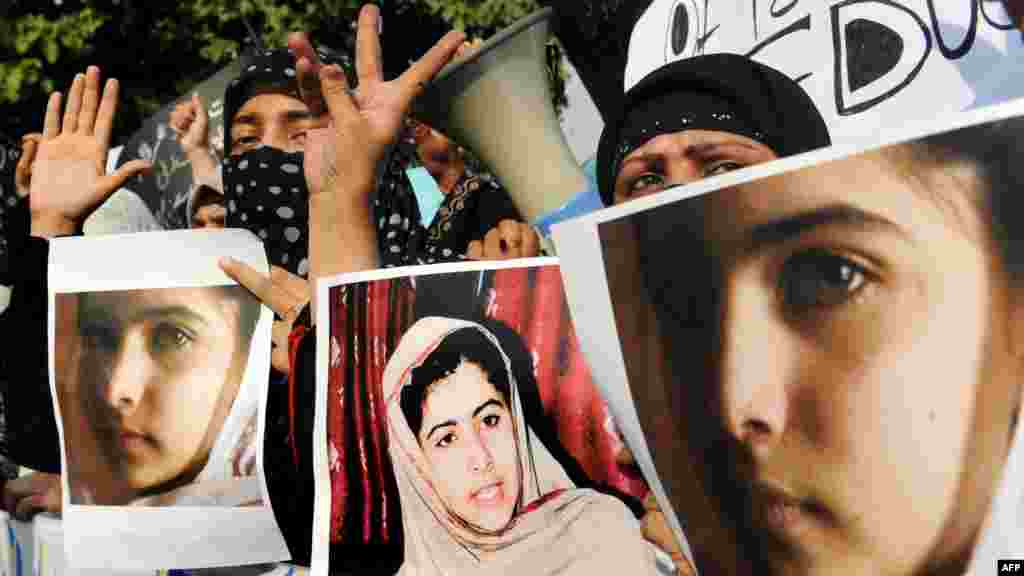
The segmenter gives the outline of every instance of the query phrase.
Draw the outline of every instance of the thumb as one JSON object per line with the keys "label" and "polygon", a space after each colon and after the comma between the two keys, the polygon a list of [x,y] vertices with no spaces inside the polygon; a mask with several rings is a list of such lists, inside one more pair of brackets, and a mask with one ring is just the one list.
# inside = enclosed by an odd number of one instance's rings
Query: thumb
{"label": "thumb", "polygon": [[134,160],[125,164],[115,172],[104,177],[99,182],[99,190],[102,196],[97,202],[101,202],[111,195],[115,191],[123,186],[128,179],[135,176],[152,169],[152,163],[145,160]]}
{"label": "thumb", "polygon": [[206,107],[198,93],[194,93],[192,99],[196,114],[195,121],[197,128],[200,128],[205,131],[208,123],[208,115]]}

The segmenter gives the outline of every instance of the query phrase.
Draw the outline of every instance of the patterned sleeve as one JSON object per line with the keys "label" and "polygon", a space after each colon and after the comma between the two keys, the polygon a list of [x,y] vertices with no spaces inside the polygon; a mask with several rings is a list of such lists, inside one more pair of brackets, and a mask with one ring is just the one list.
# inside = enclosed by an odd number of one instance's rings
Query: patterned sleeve
{"label": "patterned sleeve", "polygon": [[441,261],[460,261],[464,259],[463,255],[454,254],[445,259],[439,259],[430,253],[430,242],[427,236],[427,230],[422,224],[417,200],[410,181],[405,173],[406,169],[414,164],[413,152],[400,145],[395,148],[388,162],[380,183],[374,209],[382,267],[418,265]]}

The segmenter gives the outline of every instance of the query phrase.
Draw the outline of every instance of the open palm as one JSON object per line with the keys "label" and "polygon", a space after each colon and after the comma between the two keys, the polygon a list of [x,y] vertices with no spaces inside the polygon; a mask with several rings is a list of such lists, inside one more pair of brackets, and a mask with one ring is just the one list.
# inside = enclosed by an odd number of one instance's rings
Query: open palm
{"label": "open palm", "polygon": [[100,96],[100,70],[91,66],[86,74],[77,75],[69,91],[62,119],[61,114],[62,95],[58,92],[50,96],[46,112],[42,136],[39,140],[31,173],[30,194],[30,205],[33,217],[59,227],[77,226],[130,177],[148,168],[150,164],[144,161],[131,161],[113,174],[105,175],[105,169],[113,122],[118,100],[118,82],[113,79],[109,80]]}
{"label": "open palm", "polygon": [[363,7],[358,22],[356,56],[357,90],[349,90],[343,71],[337,66],[322,67],[312,46],[304,34],[292,34],[288,44],[295,54],[303,98],[314,114],[329,111],[329,126],[313,131],[307,136],[307,175],[311,196],[323,191],[331,192],[336,182],[365,182],[372,179],[378,162],[383,158],[387,149],[397,138],[412,100],[452,57],[463,42],[464,36],[461,32],[451,32],[443,38],[425,55],[396,80],[384,82],[378,27],[379,9],[371,5]]}

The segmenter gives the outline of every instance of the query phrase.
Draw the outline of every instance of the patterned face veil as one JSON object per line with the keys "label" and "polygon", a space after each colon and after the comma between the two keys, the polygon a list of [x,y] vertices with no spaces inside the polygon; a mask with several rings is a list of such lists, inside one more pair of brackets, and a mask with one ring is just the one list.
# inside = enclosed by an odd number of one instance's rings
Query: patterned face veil
{"label": "patterned face veil", "polygon": [[[225,148],[228,152],[224,161],[224,189],[227,212],[226,226],[249,229],[264,241],[270,262],[300,276],[308,275],[308,190],[304,174],[304,152],[285,152],[265,145],[237,155],[230,155],[231,125],[237,113],[248,100],[260,94],[275,93],[300,98],[294,55],[289,49],[258,52],[243,62],[241,75],[230,83],[225,95]],[[350,69],[348,58],[320,47],[318,54],[324,64],[337,64],[344,69]]]}

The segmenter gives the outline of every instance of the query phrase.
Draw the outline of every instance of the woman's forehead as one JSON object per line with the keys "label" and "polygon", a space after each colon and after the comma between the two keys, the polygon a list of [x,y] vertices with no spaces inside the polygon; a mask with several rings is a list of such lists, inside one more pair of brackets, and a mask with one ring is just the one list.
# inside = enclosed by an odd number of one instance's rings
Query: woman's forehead
{"label": "woman's forehead", "polygon": [[267,87],[255,91],[237,111],[232,122],[243,116],[255,116],[265,119],[281,113],[292,112],[308,112],[309,110],[305,103],[290,91],[281,88]]}
{"label": "woman's forehead", "polygon": [[82,295],[83,315],[97,314],[126,320],[153,314],[192,316],[209,322],[229,320],[229,310],[238,306],[232,306],[234,300],[229,298],[222,287],[199,287],[197,288],[167,288],[87,293]]}
{"label": "woman's forehead", "polygon": [[625,162],[664,147],[671,147],[683,149],[705,146],[714,147],[735,145],[763,151],[774,157],[774,152],[764,144],[746,136],[730,132],[711,130],[693,129],[658,135],[648,140],[624,158]]}

